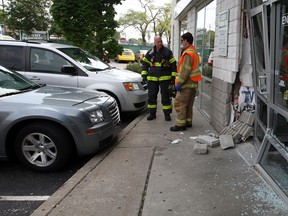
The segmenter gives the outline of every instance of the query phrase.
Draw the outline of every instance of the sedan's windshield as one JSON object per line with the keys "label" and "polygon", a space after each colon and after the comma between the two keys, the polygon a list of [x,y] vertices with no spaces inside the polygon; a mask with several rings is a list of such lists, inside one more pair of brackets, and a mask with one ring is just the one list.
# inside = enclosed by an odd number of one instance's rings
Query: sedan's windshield
{"label": "sedan's windshield", "polygon": [[111,67],[107,64],[103,62],[95,56],[86,51],[83,50],[79,48],[59,48],[60,52],[61,51],[78,62],[88,70],[92,71],[96,71],[103,70],[110,68]]}
{"label": "sedan's windshield", "polygon": [[15,93],[19,93],[24,90],[31,89],[35,88],[35,86],[39,87],[39,86],[22,75],[15,72],[10,71],[7,69],[1,66],[0,67],[0,97],[6,95],[10,95]]}

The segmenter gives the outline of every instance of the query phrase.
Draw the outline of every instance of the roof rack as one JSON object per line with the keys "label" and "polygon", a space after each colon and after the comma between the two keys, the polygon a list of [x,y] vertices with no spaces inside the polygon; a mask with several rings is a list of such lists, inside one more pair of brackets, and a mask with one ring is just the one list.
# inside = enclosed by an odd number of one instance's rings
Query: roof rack
{"label": "roof rack", "polygon": [[35,40],[27,39],[23,39],[19,41],[23,42],[30,43],[40,44],[42,42]]}

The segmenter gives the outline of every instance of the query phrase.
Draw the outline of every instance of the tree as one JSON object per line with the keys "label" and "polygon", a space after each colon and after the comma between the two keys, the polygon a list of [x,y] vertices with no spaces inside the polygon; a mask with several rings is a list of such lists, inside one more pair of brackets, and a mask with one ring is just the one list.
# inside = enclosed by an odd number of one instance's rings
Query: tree
{"label": "tree", "polygon": [[143,42],[146,42],[146,38],[147,30],[148,27],[151,22],[151,20],[149,20],[147,14],[144,12],[135,11],[131,9],[129,9],[127,13],[122,17],[119,19],[118,23],[123,26],[123,30],[122,31],[126,28],[132,26],[137,30],[140,32],[142,39]]}
{"label": "tree", "polygon": [[171,5],[170,3],[166,3],[163,8],[159,8],[159,12],[158,15],[154,21],[156,23],[153,25],[157,26],[155,28],[155,35],[158,33],[161,37],[165,36],[167,41],[167,44],[170,45],[171,41]]}
{"label": "tree", "polygon": [[3,8],[0,9],[0,24],[2,25],[2,29],[3,33],[6,33],[6,17],[7,15],[5,11],[4,12],[4,5],[2,5]]}
{"label": "tree", "polygon": [[15,32],[20,30],[29,35],[35,29],[39,31],[47,31],[50,21],[48,10],[50,6],[50,0],[32,0],[34,1],[26,0],[8,0],[7,13],[8,15],[6,23],[10,31],[12,31],[15,35]]}
{"label": "tree", "polygon": [[123,48],[119,46],[115,38],[116,29],[118,25],[114,18],[116,13],[113,6],[115,4],[120,4],[122,0],[83,0],[79,1],[63,0],[54,0],[51,10],[54,22],[61,30],[68,41],[70,41],[77,46],[81,47],[95,54],[100,58],[102,58],[108,53],[108,58],[114,58],[114,56],[121,53]]}
{"label": "tree", "polygon": [[123,28],[123,30],[128,27],[133,27],[140,32],[142,39],[143,42],[146,43],[146,36],[149,32],[149,28],[152,24],[153,26],[153,30],[156,36],[157,31],[156,30],[156,22],[155,20],[157,17],[161,12],[161,10],[156,8],[153,4],[153,0],[138,0],[143,10],[141,11],[136,11],[131,9],[127,11],[128,12],[121,17],[120,17],[118,22]]}

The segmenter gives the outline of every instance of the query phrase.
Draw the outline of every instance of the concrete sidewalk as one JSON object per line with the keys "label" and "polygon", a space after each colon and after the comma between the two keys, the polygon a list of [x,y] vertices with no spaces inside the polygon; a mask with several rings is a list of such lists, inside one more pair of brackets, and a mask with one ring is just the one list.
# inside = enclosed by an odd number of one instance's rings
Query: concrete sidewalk
{"label": "concrete sidewalk", "polygon": [[[168,216],[172,215],[189,216],[240,216],[253,215],[270,216],[277,215],[281,216],[288,215],[288,208],[268,186],[252,167],[256,153],[252,141],[239,144],[234,147],[223,151],[221,147],[208,148],[208,154],[198,155],[193,153],[193,148],[196,143],[193,137],[213,133],[217,134],[212,127],[196,108],[194,108],[193,128],[190,128],[183,132],[170,132],[169,127],[175,124],[175,112],[173,113],[171,122],[164,121],[163,113],[159,111],[155,120],[151,121],[146,120],[147,113],[143,113],[121,132],[118,143],[114,147],[100,153],[93,158],[32,214],[34,216],[46,215],[73,216],[85,215],[92,216]],[[172,144],[176,139],[179,143]]]}

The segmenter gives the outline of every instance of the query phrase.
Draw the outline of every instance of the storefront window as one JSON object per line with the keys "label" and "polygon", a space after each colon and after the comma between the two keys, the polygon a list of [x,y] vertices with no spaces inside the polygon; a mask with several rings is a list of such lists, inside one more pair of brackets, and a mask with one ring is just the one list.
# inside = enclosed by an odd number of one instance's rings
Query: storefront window
{"label": "storefront window", "polygon": [[278,47],[276,51],[276,58],[275,63],[276,61],[275,80],[275,88],[274,93],[275,103],[283,108],[288,109],[288,2],[284,0],[282,5],[281,3],[280,16],[280,20],[278,20],[278,24],[280,31],[279,29],[280,34],[278,34],[278,39],[276,42],[276,47]]}
{"label": "storefront window", "polygon": [[187,32],[187,17],[185,17],[185,18],[181,20],[180,27],[181,33],[180,34],[182,35]]}
{"label": "storefront window", "polygon": [[272,146],[271,144],[269,149],[265,154],[265,156],[261,163],[262,166],[265,170],[273,179],[278,186],[287,196],[288,194],[288,186],[287,182],[288,176],[288,165],[287,161],[282,155],[273,145]]}
{"label": "storefront window", "polygon": [[256,6],[262,5],[265,0],[252,0],[251,3],[251,8],[258,7]]}
{"label": "storefront window", "polygon": [[214,54],[215,29],[215,24],[216,1],[214,0],[214,1],[199,11],[198,10],[197,16],[197,20],[196,41],[196,47],[201,57],[201,63],[202,75],[206,77],[211,79],[212,77],[212,73]]}
{"label": "storefront window", "polygon": [[200,64],[200,69],[202,73],[203,79],[199,86],[200,93],[198,98],[197,98],[196,102],[204,112],[208,116],[210,116],[211,110],[210,111],[211,105],[212,83],[213,64],[214,56],[215,56],[214,52],[215,30],[216,8],[216,0],[214,0],[205,7],[201,9],[197,12],[197,21],[196,36],[195,45],[198,52],[200,56],[201,63]]}

